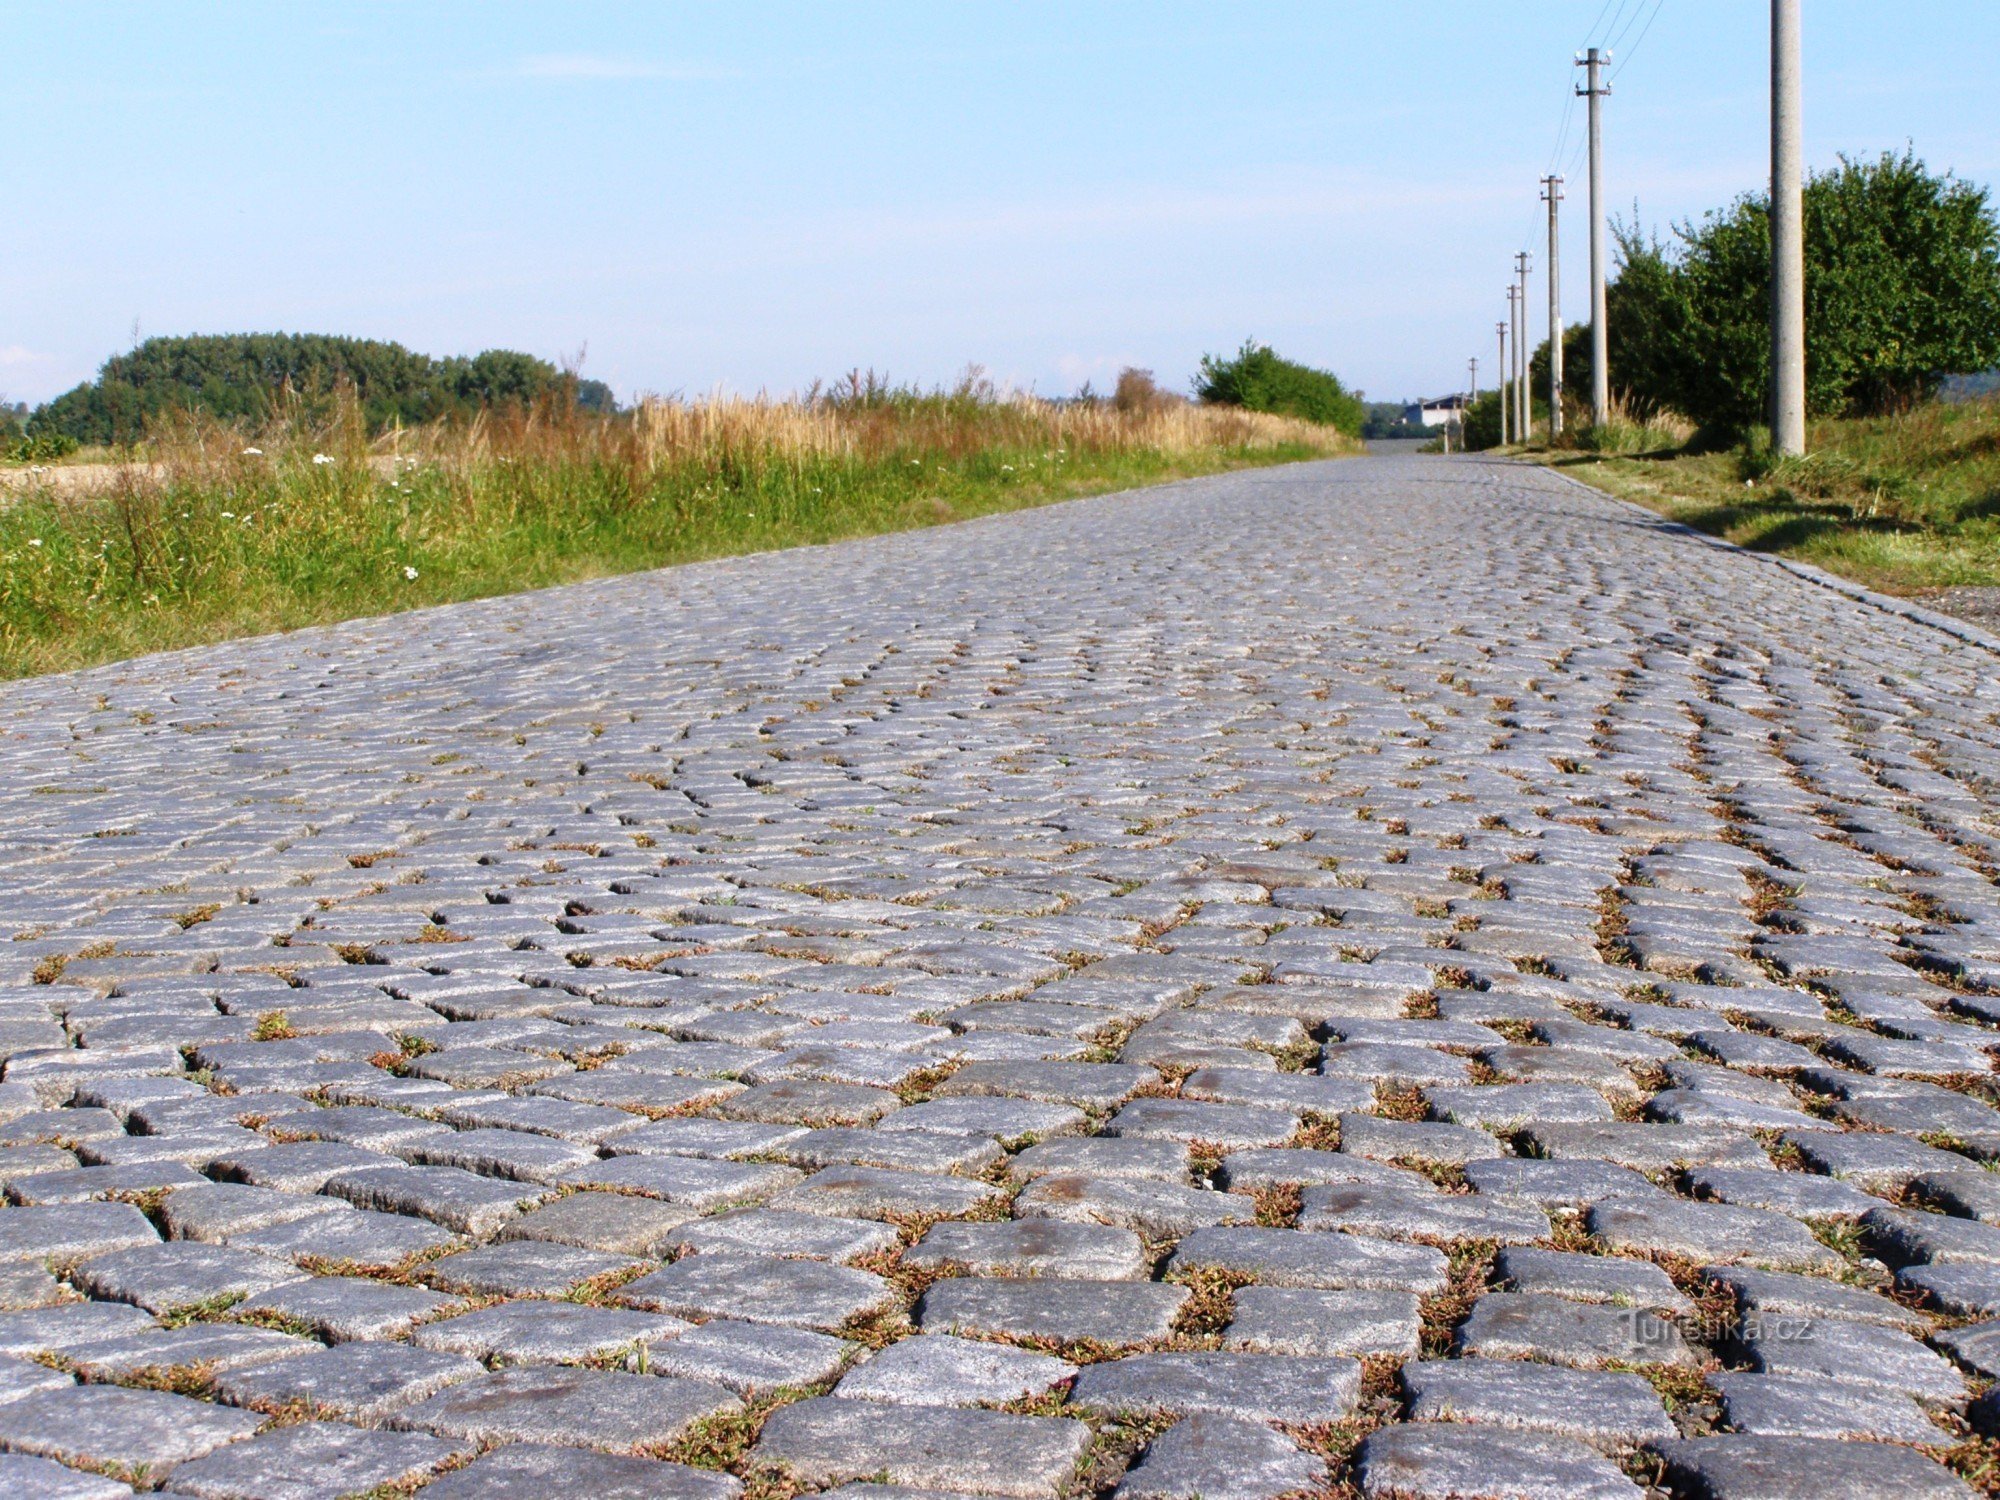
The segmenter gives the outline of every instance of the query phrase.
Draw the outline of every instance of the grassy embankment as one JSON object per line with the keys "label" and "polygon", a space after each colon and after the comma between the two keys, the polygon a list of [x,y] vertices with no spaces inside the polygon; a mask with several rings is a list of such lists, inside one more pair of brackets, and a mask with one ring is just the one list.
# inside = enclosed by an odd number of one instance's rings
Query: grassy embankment
{"label": "grassy embankment", "polygon": [[0,504],[0,677],[62,670],[159,650],[676,563],[930,525],[1184,476],[1359,451],[1333,428],[1239,410],[1172,403],[1136,412],[961,392],[868,394],[854,400],[652,402],[619,419],[523,412],[369,441],[352,414],[329,429],[271,431],[251,441],[227,427],[190,425],[158,441],[95,493],[43,482]]}
{"label": "grassy embankment", "polygon": [[1961,404],[1931,403],[1902,416],[1814,422],[1805,458],[1776,460],[1749,450],[1695,451],[1682,427],[1616,425],[1592,451],[1537,448],[1517,450],[1622,498],[1749,548],[1798,559],[1887,592],[1918,597],[1951,587],[2000,585],[2000,401],[1990,398]]}

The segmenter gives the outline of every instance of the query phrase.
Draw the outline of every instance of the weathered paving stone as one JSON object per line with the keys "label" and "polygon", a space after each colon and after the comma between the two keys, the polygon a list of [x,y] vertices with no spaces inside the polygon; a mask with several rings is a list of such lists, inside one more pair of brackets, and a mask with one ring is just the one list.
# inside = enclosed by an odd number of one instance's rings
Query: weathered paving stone
{"label": "weathered paving stone", "polygon": [[683,1320],[661,1315],[561,1301],[524,1300],[479,1309],[426,1323],[410,1332],[411,1341],[422,1348],[461,1354],[492,1364],[578,1363],[606,1358],[644,1342],[674,1337],[688,1326]]}
{"label": "weathered paving stone", "polygon": [[1055,1174],[1105,1178],[1124,1178],[1186,1184],[1190,1170],[1190,1150],[1186,1143],[1117,1137],[1065,1137],[1036,1144],[1012,1156],[1008,1163],[1009,1174],[1023,1179]]}
{"label": "weathered paving stone", "polygon": [[1669,1314],[1692,1312],[1693,1305],[1661,1267],[1636,1259],[1594,1256],[1526,1247],[1507,1247],[1496,1257],[1495,1274],[1500,1284],[1510,1291],[1566,1297],[1580,1302],[1609,1304]]}
{"label": "weathered paving stone", "polygon": [[1309,1187],[1303,1191],[1299,1228],[1312,1231],[1338,1231],[1393,1239],[1492,1240],[1501,1243],[1526,1243],[1546,1238],[1552,1232],[1549,1218],[1537,1207],[1516,1201],[1491,1199],[1479,1194],[1437,1194],[1414,1199],[1391,1188],[1368,1183]]}
{"label": "weathered paving stone", "polygon": [[288,1261],[246,1250],[187,1242],[167,1242],[108,1252],[85,1261],[70,1273],[76,1287],[95,1298],[130,1302],[155,1314],[229,1298],[241,1298],[301,1279],[305,1273]]}
{"label": "weathered paving stone", "polygon": [[448,1460],[471,1452],[468,1447],[421,1434],[358,1429],[338,1423],[308,1422],[275,1429],[177,1467],[171,1477],[174,1491],[209,1500],[307,1500],[314,1496],[351,1493],[422,1480]]}
{"label": "weathered paving stone", "polygon": [[795,1328],[716,1317],[647,1347],[647,1368],[656,1373],[676,1375],[712,1382],[747,1398],[786,1388],[800,1389],[827,1381],[840,1371],[857,1346],[836,1338]]}
{"label": "weathered paving stone", "polygon": [[1405,1364],[1400,1371],[1412,1421],[1467,1422],[1555,1434],[1612,1452],[1679,1435],[1659,1397],[1642,1377],[1628,1373],[1563,1369],[1545,1364],[1513,1360],[1465,1359],[1420,1361]]}
{"label": "weathered paving stone", "polygon": [[84,1203],[36,1207],[13,1207],[0,1214],[0,1261],[71,1259],[130,1247],[157,1244],[160,1236],[142,1212],[127,1203]]}
{"label": "weathered paving stone", "polygon": [[1217,1172],[1217,1183],[1231,1191],[1250,1193],[1266,1188],[1348,1183],[1394,1183],[1420,1195],[1433,1190],[1433,1185],[1416,1171],[1348,1152],[1301,1148],[1251,1149],[1227,1154]]}
{"label": "weathered paving stone", "polygon": [[1153,1440],[1113,1493],[1122,1500],[1276,1500],[1280,1496],[1324,1485],[1326,1463],[1299,1450],[1290,1440],[1263,1424],[1198,1412],[1183,1419]]}
{"label": "weathered paving stone", "polygon": [[0,1403],[20,1396],[67,1386],[73,1383],[70,1374],[24,1359],[0,1356]]}
{"label": "weathered paving stone", "polygon": [[623,1450],[672,1441],[701,1419],[738,1409],[739,1401],[720,1386],[687,1378],[531,1365],[484,1375],[453,1385],[415,1405],[399,1409],[387,1419],[391,1426],[477,1442],[522,1442]]}
{"label": "weathered paving stone", "polygon": [[1003,1403],[1038,1396],[1077,1373],[1077,1367],[1055,1358],[1002,1345],[972,1341],[949,1335],[925,1335],[901,1340],[858,1364],[840,1381],[833,1394],[842,1398],[921,1406],[962,1406]]}
{"label": "weathered paving stone", "polygon": [[1727,1168],[1701,1168],[1689,1173],[1689,1185],[1699,1194],[1722,1204],[1773,1211],[1797,1218],[1856,1218],[1881,1205],[1881,1200],[1845,1181],[1800,1172]]}
{"label": "weathered paving stone", "polygon": [[42,1263],[21,1261],[17,1262],[0,1262],[0,1311],[16,1311],[50,1306],[65,1299],[68,1291]]}
{"label": "weathered paving stone", "polygon": [[1698,1260],[1753,1263],[1776,1269],[1837,1272],[1845,1267],[1840,1257],[1820,1243],[1805,1226],[1782,1215],[1766,1211],[1678,1201],[1634,1199],[1603,1203],[1590,1208],[1586,1221],[1589,1230],[1613,1248],[1639,1252],[1664,1252]]}
{"label": "weathered paving stone", "polygon": [[513,1219],[502,1228],[499,1238],[544,1241],[617,1256],[657,1257],[664,1251],[674,1233],[698,1215],[692,1207],[632,1195],[582,1190],[556,1199]]}
{"label": "weathered paving stone", "polygon": [[561,1186],[637,1193],[685,1206],[699,1212],[732,1205],[760,1202],[803,1179],[798,1170],[773,1163],[743,1163],[678,1156],[618,1156],[569,1171],[560,1180]]}
{"label": "weathered paving stone", "polygon": [[2000,1266],[1989,1264],[1947,1264],[1905,1266],[1897,1272],[1897,1282],[1903,1289],[1921,1294],[1944,1313],[1955,1316],[1990,1317],[2000,1313]]}
{"label": "weathered paving stone", "polygon": [[1204,1412],[1250,1420],[1301,1424],[1336,1422],[1352,1411],[1360,1391],[1360,1364],[1346,1358],[1199,1352],[1130,1355],[1084,1368],[1071,1388],[1071,1404],[1104,1413],[1136,1412],[1181,1415]]}
{"label": "weathered paving stone", "polygon": [[301,1263],[349,1263],[363,1267],[399,1267],[413,1257],[463,1243],[452,1231],[427,1221],[398,1214],[349,1210],[285,1220],[265,1227],[229,1234],[226,1242],[236,1248],[289,1257]]}
{"label": "weathered paving stone", "polygon": [[1199,1190],[1178,1184],[1120,1178],[1097,1179],[1077,1174],[1050,1174],[1035,1178],[1014,1198],[1014,1212],[1024,1217],[1061,1220],[1079,1224],[1116,1225],[1154,1239],[1176,1238],[1202,1228],[1254,1218],[1254,1206],[1238,1195]]}
{"label": "weathered paving stone", "polygon": [[1738,1341],[1752,1368],[1765,1373],[1810,1376],[1830,1381],[1880,1387],[1936,1401],[1960,1400],[1968,1394],[1966,1382],[1949,1361],[1904,1332],[1871,1323],[1852,1323],[1824,1315],[1807,1318],[1762,1314]]}
{"label": "weathered paving stone", "polygon": [[874,1273],[812,1260],[718,1253],[691,1256],[616,1289],[612,1297],[628,1306],[693,1318],[724,1317],[829,1331],[894,1305],[895,1297],[890,1285]]}
{"label": "weathered paving stone", "polygon": [[972,1062],[962,1067],[939,1087],[943,1096],[976,1095],[1010,1096],[1083,1108],[1108,1108],[1118,1105],[1142,1087],[1157,1081],[1159,1075],[1151,1068],[1134,1065],[1015,1061]]}
{"label": "weathered paving stone", "polygon": [[1233,1296],[1234,1315],[1224,1334],[1224,1346],[1232,1350],[1316,1356],[1387,1356],[1413,1358],[1418,1351],[1420,1306],[1417,1296],[1401,1292],[1333,1291],[1296,1287],[1252,1286],[1238,1289]]}
{"label": "weathered paving stone", "polygon": [[1129,1229],[1037,1218],[993,1223],[940,1223],[931,1227],[920,1242],[903,1254],[903,1265],[914,1267],[955,1267],[980,1276],[1055,1276],[1097,1281],[1146,1280],[1151,1265],[1138,1236]]}
{"label": "weathered paving stone", "polygon": [[920,1131],[947,1135],[966,1134],[986,1136],[1008,1144],[1059,1136],[1087,1127],[1088,1119],[1084,1112],[1071,1106],[1028,1100],[969,1096],[934,1100],[900,1109],[880,1122],[885,1132]]}
{"label": "weathered paving stone", "polygon": [[731,1500],[742,1492],[742,1485],[730,1475],[644,1458],[522,1443],[500,1447],[423,1487],[430,1500],[541,1500],[550,1495],[568,1493],[600,1500]]}
{"label": "weathered paving stone", "polygon": [[454,1166],[426,1167],[375,1167],[337,1174],[320,1191],[345,1200],[360,1208],[428,1219],[460,1234],[487,1236],[546,1193],[527,1183],[489,1178]]}
{"label": "weathered paving stone", "polygon": [[562,1297],[586,1281],[645,1269],[645,1262],[566,1246],[528,1240],[515,1240],[449,1255],[429,1264],[425,1271],[425,1279],[439,1291],[479,1296]]}
{"label": "weathered paving stone", "polygon": [[1991,1377],[2000,1372],[2000,1322],[1988,1321],[1938,1331],[1932,1341],[1963,1365],[1980,1375]]}
{"label": "weathered paving stone", "polygon": [[1925,1261],[1937,1265],[2000,1266],[2000,1227],[1968,1219],[1884,1207],[1868,1211],[1861,1224],[1872,1248],[1893,1266]]}
{"label": "weathered paving stone", "polygon": [[962,1216],[1000,1202],[1004,1195],[1000,1187],[970,1179],[931,1173],[903,1172],[867,1167],[825,1168],[768,1200],[777,1209],[841,1217],[882,1219]]}
{"label": "weathered paving stone", "polygon": [[131,1390],[109,1385],[79,1385],[28,1395],[0,1405],[0,1448],[64,1462],[101,1466],[114,1465],[126,1471],[162,1469],[245,1439],[258,1430],[262,1419],[252,1414],[154,1390]]}
{"label": "weathered paving stone", "polygon": [[133,1382],[150,1373],[164,1378],[166,1372],[191,1367],[216,1372],[300,1356],[320,1348],[316,1341],[271,1329],[196,1322],[183,1327],[138,1331],[131,1334],[81,1342],[68,1347],[64,1354],[82,1377],[93,1380]]}
{"label": "weathered paving stone", "polygon": [[935,1283],[924,1292],[916,1307],[916,1323],[926,1333],[962,1333],[973,1336],[1087,1342],[1113,1347],[1142,1343],[1166,1336],[1190,1294],[1185,1287],[1146,1281],[1103,1282],[1050,1278],[1018,1279],[956,1277]]}
{"label": "weathered paving stone", "polygon": [[1670,1320],[1644,1309],[1629,1309],[1581,1303],[1561,1297],[1503,1292],[1482,1295],[1457,1333],[1457,1345],[1466,1354],[1505,1359],[1537,1359],[1582,1366],[1611,1362],[1691,1366],[1701,1362]]}
{"label": "weathered paving stone", "polygon": [[1052,1500],[1072,1477],[1089,1443],[1090,1429],[1081,1422],[973,1409],[894,1406],[871,1401],[816,1398],[782,1408],[767,1421],[751,1456],[754,1462],[784,1467],[796,1481],[825,1486],[880,1475],[891,1484],[951,1490],[967,1489],[1024,1500]]}
{"label": "weathered paving stone", "polygon": [[1495,1137],[1485,1131],[1455,1124],[1394,1120],[1367,1114],[1350,1114],[1340,1117],[1342,1152],[1385,1161],[1410,1160],[1452,1165],[1493,1157],[1502,1149]]}
{"label": "weathered paving stone", "polygon": [[100,1339],[129,1336],[157,1327],[153,1318],[138,1308],[123,1303],[74,1302],[25,1311],[0,1313],[0,1354],[28,1357],[62,1351],[75,1344]]}
{"label": "weathered paving stone", "polygon": [[729,1097],[717,1109],[726,1118],[762,1123],[816,1127],[871,1124],[900,1107],[902,1101],[891,1091],[857,1084],[798,1079],[761,1084]]}
{"label": "weathered paving stone", "polygon": [[1767,1168],[1771,1162],[1752,1137],[1693,1125],[1614,1123],[1558,1123],[1529,1125],[1522,1134],[1537,1153],[1555,1160],[1595,1159],[1645,1172],[1681,1167],[1720,1166]]}
{"label": "weathered paving stone", "polygon": [[892,1251],[901,1242],[894,1228],[880,1222],[770,1209],[748,1209],[700,1217],[670,1232],[662,1242],[664,1249],[689,1253],[734,1253],[776,1255],[849,1262]]}
{"label": "weathered paving stone", "polygon": [[130,1486],[121,1481],[90,1472],[70,1468],[50,1460],[17,1453],[0,1453],[0,1492],[19,1497],[23,1500],[123,1500],[134,1493]]}
{"label": "weathered paving stone", "polygon": [[484,1373],[482,1366],[469,1358],[395,1343],[366,1341],[344,1343],[291,1358],[222,1373],[215,1380],[218,1396],[234,1404],[266,1411],[277,1411],[296,1405],[317,1416],[339,1418],[366,1424],[378,1422],[390,1412],[429,1397],[448,1386]]}
{"label": "weathered paving stone", "polygon": [[1144,1098],[1124,1105],[1111,1119],[1105,1129],[1113,1136],[1176,1141],[1205,1141],[1232,1148],[1280,1145],[1289,1139],[1298,1126],[1298,1116],[1291,1111],[1255,1106],[1207,1103],[1174,1099]]}
{"label": "weathered paving stone", "polygon": [[169,1233],[174,1239],[237,1243],[248,1235],[304,1220],[340,1214],[345,1205],[332,1199],[268,1187],[230,1183],[213,1183],[179,1189],[167,1196],[160,1211]]}
{"label": "weathered paving stone", "polygon": [[1910,1500],[1970,1500],[1972,1490],[1947,1469],[1909,1449],[1880,1443],[1830,1441],[1816,1438],[1744,1435],[1681,1439],[1658,1444],[1670,1481],[1689,1493],[1721,1500],[1752,1496],[1774,1500],[1819,1500],[1828,1495],[1892,1495]]}
{"label": "weathered paving stone", "polygon": [[1745,1434],[1929,1444],[1938,1443],[1941,1429],[1930,1421],[1916,1401],[1900,1393],[1799,1375],[1723,1371],[1706,1377],[1720,1397],[1722,1418],[1730,1430]]}
{"label": "weathered paving stone", "polygon": [[1853,1323],[1872,1323],[1920,1334],[1930,1328],[1930,1318],[1880,1293],[1815,1276],[1763,1270],[1745,1266],[1703,1266],[1704,1278],[1734,1294],[1740,1315],[1746,1322],[1767,1318],[1831,1318]]}
{"label": "weathered paving stone", "polygon": [[1355,1462],[1362,1492],[1372,1500],[1539,1500],[1640,1500],[1644,1492],[1608,1458],[1580,1443],[1558,1436],[1463,1424],[1419,1422],[1383,1428],[1364,1440]]}
{"label": "weathered paving stone", "polygon": [[279,1286],[244,1300],[232,1309],[234,1315],[266,1314],[303,1325],[332,1341],[389,1338],[405,1332],[419,1320],[436,1315],[455,1305],[454,1299],[440,1293],[353,1276],[317,1276]]}
{"label": "weathered paving stone", "polygon": [[1210,1270],[1237,1274],[1265,1284],[1333,1289],[1404,1291],[1426,1296],[1443,1290],[1447,1282],[1448,1259],[1439,1249],[1338,1233],[1308,1234],[1292,1230],[1229,1226],[1195,1232],[1182,1241],[1169,1262],[1168,1271],[1189,1274]]}

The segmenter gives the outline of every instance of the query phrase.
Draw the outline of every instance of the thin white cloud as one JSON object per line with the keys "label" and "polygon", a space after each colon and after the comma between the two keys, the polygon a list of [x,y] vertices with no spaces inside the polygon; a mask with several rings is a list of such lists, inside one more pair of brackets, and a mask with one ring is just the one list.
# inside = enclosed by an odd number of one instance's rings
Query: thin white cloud
{"label": "thin white cloud", "polygon": [[41,364],[49,361],[50,356],[44,355],[19,345],[0,346],[0,367],[11,367]]}
{"label": "thin white cloud", "polygon": [[663,62],[642,57],[588,54],[539,54],[521,58],[514,69],[518,77],[559,81],[625,81],[656,80],[676,82],[700,82],[723,81],[743,76],[738,70],[708,64]]}

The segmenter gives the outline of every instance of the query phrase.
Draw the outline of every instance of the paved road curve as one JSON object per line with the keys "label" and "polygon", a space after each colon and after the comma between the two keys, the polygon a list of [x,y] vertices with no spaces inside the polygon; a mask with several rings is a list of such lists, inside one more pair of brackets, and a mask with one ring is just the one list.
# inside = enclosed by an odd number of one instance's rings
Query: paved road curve
{"label": "paved road curve", "polygon": [[726,1496],[826,1489],[1233,1499],[1299,1491],[1520,1496],[1967,1494],[1939,1455],[1996,1424],[1981,1395],[2000,1357],[2000,1129],[1990,1051],[2000,1040],[2000,655],[1525,468],[1375,458],[1206,480],[925,533],[657,573],[16,684],[0,695],[0,834],[6,931],[0,1096],[0,1494],[122,1495],[87,1469],[198,1496],[311,1497],[426,1482],[424,1496]]}

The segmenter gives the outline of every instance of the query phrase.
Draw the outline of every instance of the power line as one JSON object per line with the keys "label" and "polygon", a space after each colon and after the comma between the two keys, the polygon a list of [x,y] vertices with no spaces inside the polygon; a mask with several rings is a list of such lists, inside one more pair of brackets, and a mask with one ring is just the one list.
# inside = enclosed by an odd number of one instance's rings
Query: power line
{"label": "power line", "polygon": [[1653,9],[1644,26],[1612,74],[1613,81],[1623,72],[1647,37],[1664,6],[1665,0],[1656,0]]}

